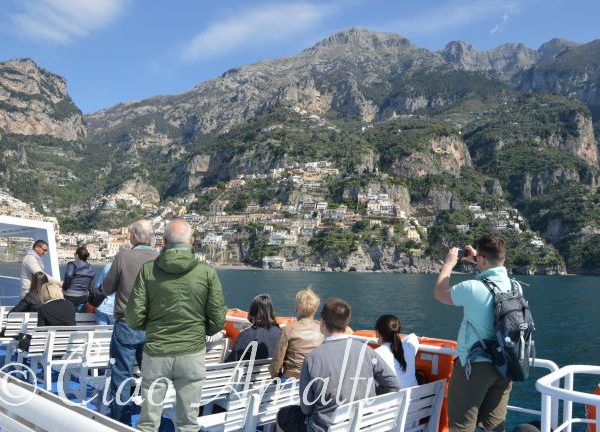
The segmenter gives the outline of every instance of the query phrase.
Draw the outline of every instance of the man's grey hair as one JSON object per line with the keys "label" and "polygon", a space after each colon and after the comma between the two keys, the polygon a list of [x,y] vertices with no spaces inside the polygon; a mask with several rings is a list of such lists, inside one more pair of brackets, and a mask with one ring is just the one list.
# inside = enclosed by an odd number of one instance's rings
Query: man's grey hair
{"label": "man's grey hair", "polygon": [[154,232],[152,225],[150,221],[145,219],[140,220],[136,221],[130,225],[129,230],[130,235],[132,236],[135,242],[140,243],[146,243],[150,244],[153,240]]}
{"label": "man's grey hair", "polygon": [[164,235],[167,243],[190,243],[192,238],[193,232],[192,228],[189,223],[188,223],[182,219],[172,219],[166,226]]}

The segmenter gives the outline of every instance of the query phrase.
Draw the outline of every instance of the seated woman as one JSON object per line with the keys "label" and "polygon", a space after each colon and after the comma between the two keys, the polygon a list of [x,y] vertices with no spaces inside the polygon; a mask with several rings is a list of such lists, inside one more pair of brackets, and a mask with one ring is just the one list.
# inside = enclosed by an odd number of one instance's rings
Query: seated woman
{"label": "seated woman", "polygon": [[375,330],[381,346],[375,350],[375,351],[395,373],[399,381],[402,389],[418,385],[415,373],[415,357],[418,350],[419,342],[417,336],[413,333],[401,339],[401,324],[399,319],[393,315],[383,315],[378,318],[375,326]]}
{"label": "seated woman", "polygon": [[56,282],[48,282],[41,287],[40,292],[40,299],[42,303],[38,310],[38,326],[73,326],[76,324],[75,317],[75,309],[72,303],[64,298],[62,288]]}
{"label": "seated woman", "polygon": [[84,312],[88,300],[90,287],[94,284],[95,272],[91,265],[87,261],[90,255],[85,246],[81,246],[76,249],[75,255],[76,260],[68,262],[65,272],[63,285],[64,295],[67,300],[71,301],[78,312]]}
{"label": "seated woman", "polygon": [[271,364],[269,369],[272,377],[293,378],[299,378],[304,359],[304,357],[322,343],[323,339],[323,335],[320,330],[320,323],[313,319],[314,313],[318,309],[320,302],[320,298],[309,288],[299,291],[296,296],[296,302],[297,322],[287,326],[283,329]]}
{"label": "seated woman", "polygon": [[18,304],[12,308],[10,312],[37,312],[41,304],[40,296],[39,295],[40,289],[44,284],[48,282],[48,276],[43,272],[36,272],[32,278],[30,289],[26,296],[20,300]]}
{"label": "seated woman", "polygon": [[[274,354],[281,331],[275,320],[271,298],[266,294],[262,294],[255,297],[251,302],[248,313],[248,320],[251,325],[240,333],[232,350],[224,361],[230,362],[250,359],[252,350],[248,345],[253,342],[258,343],[255,359],[262,359],[271,358]],[[248,346],[248,351],[243,355]]]}

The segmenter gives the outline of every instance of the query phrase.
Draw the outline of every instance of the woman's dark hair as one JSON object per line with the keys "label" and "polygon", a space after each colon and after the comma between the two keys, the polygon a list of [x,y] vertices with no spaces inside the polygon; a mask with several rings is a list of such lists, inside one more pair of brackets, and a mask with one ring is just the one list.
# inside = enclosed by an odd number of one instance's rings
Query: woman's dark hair
{"label": "woman's dark hair", "polygon": [[86,247],[85,246],[81,246],[77,248],[75,253],[76,255],[80,260],[87,261],[90,255]]}
{"label": "woman's dark hair", "polygon": [[248,319],[252,325],[254,327],[270,329],[271,326],[278,326],[275,321],[274,312],[270,295],[264,294],[260,294],[253,299],[249,307],[248,315]]}
{"label": "woman's dark hair", "polygon": [[29,292],[30,292],[36,295],[39,295],[39,290],[42,286],[43,285],[49,281],[47,275],[43,272],[40,271],[33,274]]}
{"label": "woman's dark hair", "polygon": [[380,336],[383,342],[391,343],[391,350],[395,358],[400,364],[402,371],[406,371],[407,366],[404,354],[401,338],[401,324],[399,319],[393,315],[382,315],[377,320],[375,326],[376,331]]}

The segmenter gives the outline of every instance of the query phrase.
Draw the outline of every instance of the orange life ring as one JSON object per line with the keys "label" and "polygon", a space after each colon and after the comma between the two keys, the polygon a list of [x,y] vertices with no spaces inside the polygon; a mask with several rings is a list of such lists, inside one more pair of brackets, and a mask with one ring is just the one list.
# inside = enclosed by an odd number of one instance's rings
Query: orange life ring
{"label": "orange life ring", "polygon": [[[437,354],[422,352],[418,352],[416,357],[415,366],[416,370],[424,374],[429,382],[442,379],[446,379],[446,395],[444,399],[440,416],[439,428],[439,432],[444,432],[448,431],[447,403],[447,391],[454,364],[454,359],[453,355],[447,354]],[[457,345],[455,341],[424,337],[419,337],[419,344],[445,348],[456,349]],[[352,333],[357,336],[374,340],[368,344],[373,348],[378,347],[374,330],[359,330]]]}
{"label": "orange life ring", "polygon": [[[586,415],[587,419],[594,420],[596,420],[596,409],[594,405],[586,405]],[[596,424],[594,423],[589,423],[587,427],[588,432],[596,432]],[[600,384],[598,384],[592,393],[596,395],[600,395]]]}

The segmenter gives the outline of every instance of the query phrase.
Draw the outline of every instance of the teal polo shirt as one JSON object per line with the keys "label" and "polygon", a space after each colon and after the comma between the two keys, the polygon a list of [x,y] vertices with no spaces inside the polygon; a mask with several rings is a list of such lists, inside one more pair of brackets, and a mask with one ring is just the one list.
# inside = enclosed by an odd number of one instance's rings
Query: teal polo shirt
{"label": "teal polo shirt", "polygon": [[[501,291],[511,292],[511,283],[505,267],[501,266],[488,269],[478,274],[475,279],[462,282],[451,287],[451,297],[453,304],[464,308],[464,314],[458,334],[457,347],[458,356],[463,366],[465,366],[468,352],[472,345],[479,340],[478,334],[482,339],[495,339],[495,334],[493,326],[493,296],[481,279],[488,279],[496,283]],[[474,362],[491,361],[482,357],[477,357]]]}

